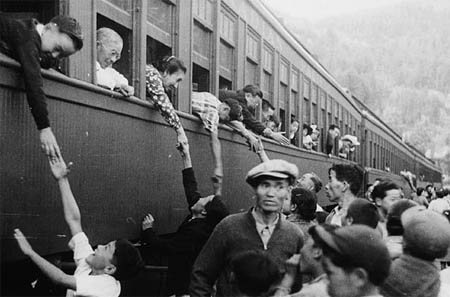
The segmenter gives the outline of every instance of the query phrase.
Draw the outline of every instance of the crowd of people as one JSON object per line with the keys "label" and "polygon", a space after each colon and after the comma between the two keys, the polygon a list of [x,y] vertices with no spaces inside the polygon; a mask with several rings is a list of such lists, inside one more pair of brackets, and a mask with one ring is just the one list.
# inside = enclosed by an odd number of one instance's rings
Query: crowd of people
{"label": "crowd of people", "polygon": [[[262,92],[257,86],[249,85],[238,91],[220,90],[218,98],[209,93],[192,93],[192,110],[201,120],[211,139],[211,150],[214,157],[213,192],[205,196],[199,193],[189,149],[189,141],[167,93],[184,79],[187,68],[179,58],[169,56],[145,68],[147,96],[177,134],[177,145],[183,165],[182,174],[188,214],[171,239],[159,237],[153,229],[158,214],[143,214],[141,241],[144,247],[160,247],[168,256],[168,296],[320,296],[345,297],[450,296],[450,268],[446,268],[450,243],[450,191],[446,189],[435,190],[432,185],[416,189],[409,178],[413,194],[407,198],[396,183],[383,177],[367,187],[365,196],[361,197],[364,171],[357,164],[334,164],[329,169],[329,179],[325,187],[317,174],[310,172],[300,176],[296,165],[280,159],[268,159],[260,137],[266,137],[287,145],[296,141],[297,130],[286,137],[279,130],[273,106],[262,98]],[[37,22],[12,20],[0,15],[0,43],[2,51],[18,60],[22,66],[28,102],[39,131],[41,146],[48,159],[50,170],[60,190],[64,216],[72,236],[69,244],[77,267],[73,275],[67,274],[36,253],[20,230],[16,229],[14,235],[22,252],[50,279],[67,289],[68,296],[119,296],[122,291],[120,281],[134,277],[142,268],[145,261],[137,247],[125,239],[118,239],[92,249],[82,228],[80,211],[70,187],[68,176],[71,164],[66,164],[50,127],[40,69],[45,61],[72,55],[84,45],[81,29],[76,19],[65,16],[54,17],[46,26]],[[226,197],[222,197],[223,168],[218,129],[219,122],[228,125],[246,139],[251,150],[257,154],[262,162],[249,170],[245,179],[254,192],[254,205],[247,212],[230,214],[226,206]],[[98,84],[128,96],[133,95],[134,89],[123,76],[111,66],[120,58],[124,40],[110,28],[101,28],[97,31],[96,80]],[[355,136],[345,134],[341,139],[339,127],[333,125],[328,128],[325,149],[328,154],[338,147],[341,157],[346,157],[360,144]],[[317,149],[320,133],[315,125],[303,125],[302,142],[306,149]],[[328,213],[317,203],[317,195],[323,188],[330,203],[337,205]],[[254,109],[262,102],[262,122],[257,120]],[[300,123],[294,118],[290,121],[294,130],[300,128]]]}

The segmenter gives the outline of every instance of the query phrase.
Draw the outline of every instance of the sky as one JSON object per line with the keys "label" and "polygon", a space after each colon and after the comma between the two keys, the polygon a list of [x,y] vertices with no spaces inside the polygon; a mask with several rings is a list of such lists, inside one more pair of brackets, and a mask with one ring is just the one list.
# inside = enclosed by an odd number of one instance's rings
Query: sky
{"label": "sky", "polygon": [[293,16],[297,16],[311,21],[315,21],[327,18],[328,17],[340,15],[351,14],[356,12],[378,8],[400,2],[405,0],[262,0],[275,12],[280,12],[284,15]]}

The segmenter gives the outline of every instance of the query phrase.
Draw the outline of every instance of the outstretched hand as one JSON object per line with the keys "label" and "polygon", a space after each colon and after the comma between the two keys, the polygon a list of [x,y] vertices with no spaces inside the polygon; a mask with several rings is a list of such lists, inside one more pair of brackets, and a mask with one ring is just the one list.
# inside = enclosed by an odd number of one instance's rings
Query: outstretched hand
{"label": "outstretched hand", "polygon": [[50,168],[55,179],[58,180],[65,178],[69,174],[70,170],[70,168],[73,164],[74,163],[70,162],[67,167],[62,157],[56,157],[54,158],[50,156],[48,157]]}
{"label": "outstretched hand", "polygon": [[40,129],[39,139],[40,137],[41,148],[42,152],[48,156],[55,157],[59,157],[61,156],[60,149],[58,145],[55,137],[50,127],[48,127],[41,130]]}
{"label": "outstretched hand", "polygon": [[270,136],[271,138],[275,140],[281,144],[285,145],[289,145],[290,143],[288,139],[284,136],[283,135],[284,132],[273,132]]}
{"label": "outstretched hand", "polygon": [[154,221],[155,221],[152,215],[151,214],[147,214],[144,218],[142,222],[142,230],[144,231],[148,229],[153,228]]}
{"label": "outstretched hand", "polygon": [[260,142],[259,142],[257,137],[256,137],[251,133],[249,133],[247,137],[247,142],[249,146],[249,150],[253,151],[254,152],[258,152],[260,149]]}
{"label": "outstretched hand", "polygon": [[33,254],[33,249],[24,235],[20,230],[21,229],[15,229],[14,232],[14,236],[19,246],[19,247],[25,255],[29,256],[32,252]]}
{"label": "outstretched hand", "polygon": [[118,90],[119,92],[125,96],[129,97],[130,96],[134,95],[134,89],[133,87],[126,84],[123,85],[122,84]]}

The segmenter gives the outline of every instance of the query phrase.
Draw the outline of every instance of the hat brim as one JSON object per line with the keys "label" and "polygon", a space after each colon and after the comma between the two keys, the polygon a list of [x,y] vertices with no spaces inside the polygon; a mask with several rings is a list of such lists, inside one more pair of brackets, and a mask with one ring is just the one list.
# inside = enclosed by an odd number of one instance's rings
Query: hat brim
{"label": "hat brim", "polygon": [[256,175],[251,178],[254,179],[255,179],[259,177],[264,176],[271,177],[279,179],[286,179],[290,177],[291,176],[285,173],[279,172],[275,172],[271,171],[273,172],[263,172]]}
{"label": "hat brim", "polygon": [[337,244],[332,234],[325,230],[322,226],[318,225],[316,226],[315,227],[315,231],[318,237],[329,247],[333,250],[341,254],[341,250]]}

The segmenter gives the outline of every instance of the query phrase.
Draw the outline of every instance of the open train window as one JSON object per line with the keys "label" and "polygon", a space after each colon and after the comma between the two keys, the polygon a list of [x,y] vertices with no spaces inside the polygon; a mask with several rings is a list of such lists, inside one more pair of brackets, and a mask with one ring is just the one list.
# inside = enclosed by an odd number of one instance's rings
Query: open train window
{"label": "open train window", "polygon": [[273,80],[274,56],[274,48],[265,41],[263,48],[262,62],[263,70],[262,87],[261,87],[264,94],[264,97],[268,100],[273,104],[274,103],[273,92]]}
{"label": "open train window", "polygon": [[146,59],[146,63],[149,64],[156,63],[154,62],[159,61],[162,59],[166,56],[168,56],[172,55],[172,49],[164,44],[158,41],[157,40],[147,36],[147,42]]}
{"label": "open train window", "polygon": [[288,99],[289,94],[287,85],[281,82],[280,84],[279,97],[280,118],[281,126],[280,131],[286,131],[287,123],[288,120],[291,120],[286,118],[286,112],[285,112],[287,105]]}
{"label": "open train window", "polygon": [[249,26],[247,30],[246,43],[246,56],[247,56],[245,68],[245,84],[250,84],[259,85],[260,78],[259,77],[260,50],[260,36]]}
{"label": "open train window", "polygon": [[232,90],[233,88],[232,81],[226,79],[221,76],[219,78],[219,89],[228,90]]}
{"label": "open train window", "polygon": [[228,7],[222,2],[220,14],[219,29],[220,33],[219,52],[219,89],[233,89],[233,82],[235,81],[236,61],[237,28],[237,15]]}
{"label": "open train window", "polygon": [[311,110],[310,101],[310,79],[305,76],[303,79],[303,106],[302,110],[303,114],[302,120],[303,118],[303,123],[310,123]]}
{"label": "open train window", "polygon": [[203,91],[210,92],[210,70],[211,60],[212,32],[200,22],[194,20],[193,37],[193,53],[192,76],[192,82],[194,87],[196,83],[198,87],[198,91]]}
{"label": "open train window", "polygon": [[132,38],[131,30],[125,27],[102,15],[97,14],[97,29],[104,27],[109,28],[115,31],[122,37],[123,41],[123,47],[120,58],[115,64],[114,62],[113,68],[115,69],[127,78],[130,84],[132,85]]}
{"label": "open train window", "polygon": [[258,65],[249,59],[248,58],[246,62],[245,73],[245,82],[246,86],[248,84],[258,85]]}
{"label": "open train window", "polygon": [[193,66],[192,71],[193,75],[192,82],[193,88],[192,86],[193,91],[200,92],[209,92],[209,71],[205,69],[194,63]]}
{"label": "open train window", "polygon": [[35,18],[42,23],[47,23],[50,19],[59,14],[59,10],[60,0],[43,0],[39,1],[31,0],[2,0],[0,3],[0,11],[4,14],[11,18],[18,19],[26,19]]}

